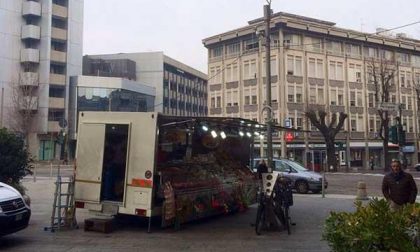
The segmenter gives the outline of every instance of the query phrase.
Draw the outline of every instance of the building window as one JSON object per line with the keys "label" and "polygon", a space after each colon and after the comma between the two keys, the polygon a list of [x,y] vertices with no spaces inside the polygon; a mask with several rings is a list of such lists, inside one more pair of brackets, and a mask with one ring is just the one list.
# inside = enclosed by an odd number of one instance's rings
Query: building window
{"label": "building window", "polygon": [[327,52],[334,54],[336,54],[341,55],[342,53],[342,44],[343,43],[334,41],[328,40],[327,40],[326,44]]}
{"label": "building window", "polygon": [[330,61],[329,66],[329,79],[334,80],[343,80],[343,63],[341,62]]}
{"label": "building window", "polygon": [[246,51],[257,50],[259,47],[259,42],[258,38],[255,37],[247,40],[244,40],[243,45],[244,43],[244,48]]}
{"label": "building window", "polygon": [[322,88],[318,88],[318,104],[324,104],[324,89]]}
{"label": "building window", "polygon": [[397,53],[397,61],[401,63],[410,63],[410,58],[409,54],[405,53]]}
{"label": "building window", "polygon": [[[277,61],[276,56],[271,56],[270,67],[270,72],[271,76],[276,76],[278,74]],[[266,75],[266,62],[265,58],[263,58],[262,67],[262,71],[261,69],[262,75],[264,78]]]}
{"label": "building window", "polygon": [[302,76],[302,57],[298,56],[288,55],[287,58],[287,74],[289,75]]}
{"label": "building window", "polygon": [[225,94],[225,98],[226,106],[229,107],[234,106],[238,106],[238,90],[227,90]]}
{"label": "building window", "polygon": [[289,103],[293,103],[294,101],[294,87],[292,86],[288,86],[288,101]]}
{"label": "building window", "polygon": [[374,106],[374,93],[369,93],[368,96],[368,107],[373,108]]}
{"label": "building window", "polygon": [[344,104],[344,91],[342,90],[338,90],[338,100],[337,98],[338,104],[339,106],[343,106]]}
{"label": "building window", "polygon": [[222,79],[221,68],[220,66],[213,66],[215,67],[210,67],[210,72],[209,81],[208,79],[209,84],[220,84]]}
{"label": "building window", "polygon": [[346,54],[350,56],[359,58],[361,56],[361,52],[360,47],[359,45],[351,44],[346,44]]}
{"label": "building window", "polygon": [[312,104],[316,104],[316,99],[317,95],[316,92],[316,88],[310,88],[309,93],[309,103]]}
{"label": "building window", "polygon": [[244,73],[244,79],[255,79],[256,77],[256,60],[254,59],[250,60],[248,60],[244,61],[244,65],[243,69]]}
{"label": "building window", "polygon": [[334,106],[337,105],[337,91],[335,90],[331,90],[330,93],[330,104]]}
{"label": "building window", "polygon": [[374,58],[378,58],[378,50],[377,48],[369,47],[364,47],[364,53],[365,57]]}
{"label": "building window", "polygon": [[361,65],[357,64],[349,64],[348,73],[348,78],[349,82],[356,82],[361,83],[362,81],[361,69]]}
{"label": "building window", "polygon": [[363,95],[362,91],[357,91],[357,106],[359,107],[363,107]]}
{"label": "building window", "polygon": [[350,91],[350,106],[355,107],[356,105],[356,92],[354,91]]}
{"label": "building window", "polygon": [[391,51],[386,50],[382,49],[381,50],[380,48],[379,53],[380,58],[387,60],[392,60],[393,58],[393,52]]}
{"label": "building window", "polygon": [[226,82],[229,82],[238,81],[238,67],[236,63],[232,64],[229,64],[227,65],[225,70],[226,76]]}
{"label": "building window", "polygon": [[357,131],[357,120],[356,116],[352,115],[351,117],[350,124],[352,133],[353,132]]}
{"label": "building window", "polygon": [[223,48],[224,47],[221,46],[211,49],[211,57],[214,58],[220,57],[222,56]]}
{"label": "building window", "polygon": [[256,105],[258,101],[257,100],[257,91],[256,87],[252,87],[254,88],[244,88],[244,97],[245,105]]}
{"label": "building window", "polygon": [[302,87],[296,87],[296,103],[301,103],[303,102],[302,97]]}
{"label": "building window", "polygon": [[286,49],[290,49],[288,48],[295,49],[300,49],[302,44],[302,40],[300,35],[296,34],[285,34],[284,37],[283,44]]}
{"label": "building window", "polygon": [[228,44],[226,47],[226,55],[230,56],[234,56],[239,54],[240,52],[240,43],[238,42],[236,43]]}
{"label": "building window", "polygon": [[306,45],[306,49],[310,51],[317,52],[322,52],[323,46],[323,41],[321,38],[309,37],[307,36],[306,35],[304,44]]}
{"label": "building window", "polygon": [[374,132],[375,126],[374,124],[375,122],[374,118],[371,117],[369,120],[369,132]]}

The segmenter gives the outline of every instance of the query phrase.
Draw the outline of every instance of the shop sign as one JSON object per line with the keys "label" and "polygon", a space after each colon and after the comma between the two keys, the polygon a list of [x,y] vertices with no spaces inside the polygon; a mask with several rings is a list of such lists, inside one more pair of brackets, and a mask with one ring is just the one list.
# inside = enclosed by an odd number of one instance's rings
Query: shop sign
{"label": "shop sign", "polygon": [[403,146],[402,148],[402,152],[407,153],[413,153],[415,150],[414,146]]}

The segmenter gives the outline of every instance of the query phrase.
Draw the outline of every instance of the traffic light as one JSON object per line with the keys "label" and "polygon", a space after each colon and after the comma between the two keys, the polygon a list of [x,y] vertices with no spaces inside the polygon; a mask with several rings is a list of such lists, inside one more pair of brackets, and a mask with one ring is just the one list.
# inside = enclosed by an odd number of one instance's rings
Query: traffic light
{"label": "traffic light", "polygon": [[393,143],[394,144],[398,144],[398,131],[397,126],[391,126],[389,129],[389,142]]}

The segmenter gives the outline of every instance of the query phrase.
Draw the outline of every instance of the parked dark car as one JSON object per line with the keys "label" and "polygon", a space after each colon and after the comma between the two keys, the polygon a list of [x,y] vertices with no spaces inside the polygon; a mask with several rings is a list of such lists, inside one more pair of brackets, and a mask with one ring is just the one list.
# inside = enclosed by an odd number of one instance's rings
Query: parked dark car
{"label": "parked dark car", "polygon": [[28,226],[29,221],[31,214],[30,206],[27,204],[22,196],[17,190],[10,186],[0,182],[0,236],[2,236],[16,232],[25,228]]}
{"label": "parked dark car", "polygon": [[[322,175],[318,173],[310,171],[297,162],[291,160],[285,159],[273,159],[275,166],[273,172],[278,173],[292,180],[292,184],[295,190],[299,193],[307,194],[310,190],[314,193],[319,193],[322,189]],[[256,168],[260,162],[261,158],[255,158],[253,166],[254,167],[253,171],[256,172]],[[324,188],[328,187],[327,181],[324,182]]]}
{"label": "parked dark car", "polygon": [[414,167],[416,171],[420,171],[420,164],[416,164]]}

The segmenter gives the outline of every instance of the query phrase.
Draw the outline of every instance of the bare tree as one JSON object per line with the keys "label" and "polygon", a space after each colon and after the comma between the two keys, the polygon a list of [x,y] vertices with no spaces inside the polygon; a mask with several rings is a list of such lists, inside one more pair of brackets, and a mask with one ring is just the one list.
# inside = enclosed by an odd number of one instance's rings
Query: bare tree
{"label": "bare tree", "polygon": [[30,72],[22,72],[19,76],[18,81],[13,82],[11,85],[11,92],[12,107],[10,112],[11,114],[9,117],[12,130],[13,130],[22,134],[25,140],[26,147],[28,147],[29,135],[32,131],[33,123],[35,115],[37,110],[38,104],[37,87],[38,89],[38,75],[34,73]]}
{"label": "bare tree", "polygon": [[389,150],[388,146],[389,140],[389,132],[390,116],[390,112],[382,109],[379,104],[391,102],[391,91],[393,91],[395,87],[394,78],[396,70],[396,66],[395,62],[382,59],[377,60],[372,59],[366,63],[367,67],[368,81],[368,85],[373,85],[376,105],[381,124],[380,124],[378,136],[383,140],[383,151],[385,159],[385,165],[384,170],[389,171],[390,157],[388,154]]}
{"label": "bare tree", "polygon": [[[310,110],[305,113],[305,115],[316,128],[320,131],[324,138],[326,144],[327,154],[327,163],[328,167],[333,167],[333,171],[337,171],[337,160],[335,156],[335,138],[338,133],[343,127],[345,120],[348,116],[344,112],[340,112],[337,119],[337,113],[332,113],[330,118],[327,118],[327,113],[323,110]],[[328,124],[327,119],[330,119]]]}

